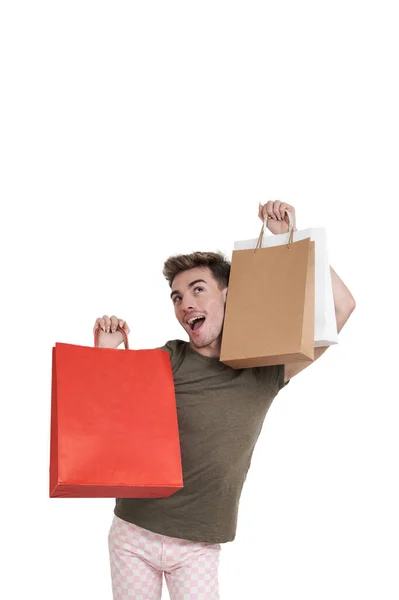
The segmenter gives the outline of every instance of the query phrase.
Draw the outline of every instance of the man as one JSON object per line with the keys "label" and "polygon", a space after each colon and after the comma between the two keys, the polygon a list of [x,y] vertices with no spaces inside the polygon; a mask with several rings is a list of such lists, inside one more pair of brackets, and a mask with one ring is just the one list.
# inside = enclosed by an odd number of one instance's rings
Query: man
{"label": "man", "polygon": [[[181,600],[189,598],[214,600],[218,598],[218,569],[220,544],[235,540],[240,495],[251,461],[252,454],[268,409],[277,394],[291,378],[308,366],[311,362],[235,370],[220,362],[221,339],[230,268],[230,263],[220,254],[198,252],[170,257],[165,263],[163,272],[169,283],[176,317],[188,335],[190,342],[178,340],[169,341],[161,348],[169,352],[175,385],[184,487],[168,498],[152,499],[117,499],[108,539],[114,600],[133,598],[149,600],[161,599],[163,571],[171,600]],[[259,207],[259,218],[268,218],[268,227],[274,234],[288,232],[287,209],[295,217],[294,207],[276,200]],[[339,332],[355,307],[354,299],[339,277],[331,270],[337,326]],[[94,328],[99,328],[99,346],[117,348],[123,341],[118,326],[130,332],[126,321],[106,316],[96,320]],[[314,355],[316,360],[328,348],[317,348]]]}

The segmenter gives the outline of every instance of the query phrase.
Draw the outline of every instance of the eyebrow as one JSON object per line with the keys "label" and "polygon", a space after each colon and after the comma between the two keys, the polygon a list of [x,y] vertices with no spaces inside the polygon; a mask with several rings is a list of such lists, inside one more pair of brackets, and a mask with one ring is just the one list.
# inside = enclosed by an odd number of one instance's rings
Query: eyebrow
{"label": "eyebrow", "polygon": [[[201,279],[197,279],[188,284],[189,289],[197,283],[201,282],[206,284],[207,283],[205,280]],[[177,290],[173,290],[170,295],[170,299],[171,298],[176,294],[180,294],[181,293]]]}

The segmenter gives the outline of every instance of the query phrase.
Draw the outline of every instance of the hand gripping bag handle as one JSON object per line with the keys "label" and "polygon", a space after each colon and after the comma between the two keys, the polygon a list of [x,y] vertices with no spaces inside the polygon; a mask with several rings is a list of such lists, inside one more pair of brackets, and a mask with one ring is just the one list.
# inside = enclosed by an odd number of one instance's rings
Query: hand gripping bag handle
{"label": "hand gripping bag handle", "polygon": [[[117,330],[118,330],[122,333],[124,345],[126,350],[129,350],[129,346],[127,333],[118,325]],[[94,346],[98,348],[98,335],[99,327],[97,327],[94,332]]]}

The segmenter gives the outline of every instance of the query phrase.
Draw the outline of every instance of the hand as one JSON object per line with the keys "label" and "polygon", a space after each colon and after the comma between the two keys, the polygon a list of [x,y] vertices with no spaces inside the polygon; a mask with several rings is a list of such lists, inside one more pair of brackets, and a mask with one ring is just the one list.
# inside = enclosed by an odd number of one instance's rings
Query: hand
{"label": "hand", "polygon": [[265,218],[267,219],[266,223],[269,230],[274,234],[283,234],[289,232],[289,220],[288,216],[285,212],[286,209],[291,213],[294,223],[294,228],[296,223],[295,215],[295,211],[294,207],[286,203],[277,200],[275,201],[269,201],[263,205],[259,204],[259,209],[258,216],[263,222]]}
{"label": "hand", "polygon": [[96,329],[98,330],[97,346],[103,348],[117,348],[124,340],[122,332],[116,329],[118,326],[124,330],[128,334],[131,332],[126,321],[119,319],[115,316],[108,317],[106,314],[101,318],[97,318],[93,330],[93,335]]}

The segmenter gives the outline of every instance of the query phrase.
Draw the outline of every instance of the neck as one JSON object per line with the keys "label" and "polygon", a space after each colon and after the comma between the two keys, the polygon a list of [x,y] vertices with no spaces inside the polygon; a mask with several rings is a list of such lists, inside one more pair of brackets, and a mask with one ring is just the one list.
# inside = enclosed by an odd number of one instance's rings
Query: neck
{"label": "neck", "polygon": [[208,357],[212,357],[219,358],[221,349],[221,335],[219,337],[208,345],[199,348],[194,345],[190,338],[190,346],[193,350],[202,355]]}

